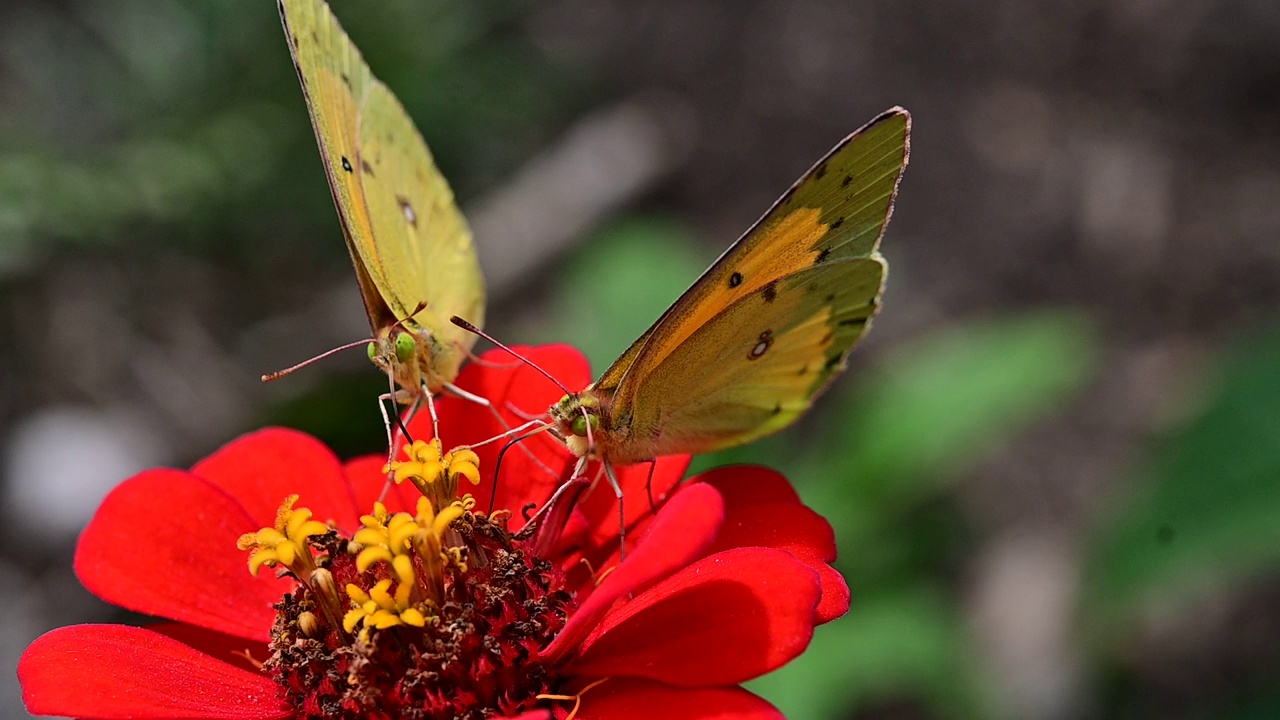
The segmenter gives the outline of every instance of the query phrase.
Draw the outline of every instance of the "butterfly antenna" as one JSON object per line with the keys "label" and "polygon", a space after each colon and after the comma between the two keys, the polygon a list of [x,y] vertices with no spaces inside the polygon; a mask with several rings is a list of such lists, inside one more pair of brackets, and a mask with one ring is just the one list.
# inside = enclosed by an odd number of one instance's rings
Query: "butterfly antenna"
{"label": "butterfly antenna", "polygon": [[396,320],[392,325],[392,327],[399,327],[403,329],[404,324],[426,309],[428,305],[426,301],[419,301],[414,310],[404,317]]}
{"label": "butterfly antenna", "polygon": [[492,516],[496,495],[498,480],[503,459],[507,451],[518,443],[550,429],[551,425],[543,425],[523,435],[513,438],[507,442],[499,452],[495,462],[493,480],[490,501],[488,509],[488,515]]}
{"label": "butterfly antenna", "polygon": [[[519,354],[469,322],[457,316],[451,316],[450,321],[457,326],[487,340],[536,370],[552,382],[567,395],[573,394],[567,387],[549,373],[525,357]],[[585,406],[580,406],[580,411],[585,423],[586,436],[588,448],[595,449],[595,444],[590,419]]]}
{"label": "butterfly antenna", "polygon": [[265,374],[261,376],[261,381],[267,383],[279,379],[292,373],[304,367],[342,351],[372,342],[372,338],[351,342],[329,350],[285,369]]}
{"label": "butterfly antenna", "polygon": [[527,358],[521,355],[464,319],[457,316],[451,316],[450,320],[453,324],[486,340],[523,362],[540,373],[556,385],[567,395],[573,394],[567,387],[549,373]]}

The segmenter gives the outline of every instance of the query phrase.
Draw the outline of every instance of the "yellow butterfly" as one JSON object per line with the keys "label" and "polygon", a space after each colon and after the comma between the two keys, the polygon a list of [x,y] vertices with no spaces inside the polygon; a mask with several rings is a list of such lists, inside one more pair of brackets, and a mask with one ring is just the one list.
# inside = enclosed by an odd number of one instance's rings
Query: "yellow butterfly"
{"label": "yellow butterfly", "polygon": [[579,458],[578,475],[588,460],[601,460],[618,496],[622,495],[612,468],[673,454],[702,453],[742,444],[780,430],[796,420],[844,367],[847,354],[864,334],[878,309],[888,265],[878,250],[909,155],[910,115],[900,107],[888,110],[842,141],[797,181],[750,230],[731,246],[596,382],[579,392],[567,394],[549,410],[555,431]]}
{"label": "yellow butterfly", "polygon": [[447,388],[469,396],[452,385],[476,338],[445,321],[456,313],[482,322],[485,288],[468,226],[420,134],[394,94],[376,79],[323,0],[279,0],[278,6],[373,333],[368,347],[370,359],[392,379],[391,398],[407,403]]}

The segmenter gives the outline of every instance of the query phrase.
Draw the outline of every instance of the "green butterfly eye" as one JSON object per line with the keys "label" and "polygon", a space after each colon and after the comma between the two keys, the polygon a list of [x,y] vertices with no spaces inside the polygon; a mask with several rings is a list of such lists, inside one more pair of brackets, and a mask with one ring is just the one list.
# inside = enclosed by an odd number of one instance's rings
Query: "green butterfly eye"
{"label": "green butterfly eye", "polygon": [[585,437],[587,433],[588,422],[593,433],[599,429],[599,420],[597,416],[589,413],[585,415],[579,412],[574,415],[574,417],[570,424],[570,428],[573,434],[580,437]]}
{"label": "green butterfly eye", "polygon": [[416,342],[412,335],[403,332],[398,334],[395,339],[395,351],[396,359],[401,363],[408,363],[413,357],[416,350]]}
{"label": "green butterfly eye", "polygon": [[377,348],[375,342],[370,342],[367,346],[367,353],[370,360],[374,360],[377,356]]}

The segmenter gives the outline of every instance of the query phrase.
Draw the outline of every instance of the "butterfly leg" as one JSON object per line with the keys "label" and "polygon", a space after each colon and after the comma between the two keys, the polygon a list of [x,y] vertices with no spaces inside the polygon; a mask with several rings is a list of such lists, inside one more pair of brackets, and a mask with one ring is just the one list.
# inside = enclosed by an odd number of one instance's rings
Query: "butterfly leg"
{"label": "butterfly leg", "polygon": [[473,448],[480,447],[520,433],[534,427],[547,428],[548,426],[545,422],[537,418],[535,418],[517,427],[505,431],[497,435],[475,443],[468,444],[464,447]]}
{"label": "butterfly leg", "polygon": [[[469,392],[451,383],[445,383],[443,388],[461,398],[482,406],[488,409],[502,428],[508,432],[512,430],[511,426],[488,399]],[[521,445],[521,449],[535,464],[552,477],[558,479],[559,475],[550,467],[527,448]]]}
{"label": "butterfly leg", "polygon": [[517,360],[509,363],[497,363],[483,359],[472,352],[470,348],[459,346],[470,361],[481,366],[493,369],[513,369],[519,367],[524,364]]}
{"label": "butterfly leg", "polygon": [[378,396],[377,400],[379,409],[384,423],[384,427],[386,431],[388,451],[389,452],[388,463],[393,459],[391,455],[394,447],[394,440],[392,432],[392,424],[385,404],[388,400],[394,403],[394,395],[390,393]]}
{"label": "butterfly leg", "polygon": [[582,477],[588,461],[585,456],[579,458],[572,471],[569,479],[562,483],[548,500],[527,522],[527,524],[532,524],[538,521],[549,509],[555,505],[568,489],[574,485],[576,480]]}
{"label": "butterfly leg", "polygon": [[508,401],[504,403],[507,410],[524,420],[532,420],[540,417],[546,413],[540,413],[536,414],[527,412],[517,407]]}
{"label": "butterfly leg", "polygon": [[[399,416],[396,391],[393,383],[389,392],[378,397],[378,406],[384,422],[388,440],[388,454],[387,461],[388,469],[386,481],[377,501],[383,502],[393,483],[394,475],[389,468],[390,464],[395,458],[395,452],[397,445],[401,440],[412,441],[406,425],[415,417],[422,404],[422,395],[416,397],[404,417]],[[393,423],[386,406],[389,400],[395,412],[395,424],[396,428],[393,433],[392,427]]]}
{"label": "butterfly leg", "polygon": [[439,438],[439,421],[432,394],[428,387],[424,384],[421,389],[421,393],[415,401],[413,409],[411,410],[410,419],[417,411],[421,404],[421,399],[425,397],[426,403],[432,423],[432,432],[433,438]]}
{"label": "butterfly leg", "polygon": [[653,496],[652,489],[652,483],[656,468],[657,458],[649,461],[650,466],[648,476],[646,482],[646,493],[648,500],[651,513],[656,515],[658,509]]}
{"label": "butterfly leg", "polygon": [[626,532],[624,502],[624,494],[621,487],[612,464],[607,461],[603,461],[604,470],[609,482],[615,493],[618,503],[620,547],[619,560],[620,564],[625,558],[625,538]]}
{"label": "butterfly leg", "polygon": [[[380,395],[377,399],[379,409],[383,419],[387,435],[388,454],[387,463],[388,469],[386,481],[377,502],[384,502],[387,494],[393,482],[393,475],[388,468],[394,457],[396,438],[393,434],[391,420],[386,407],[386,402],[390,401],[394,407],[395,401],[394,389],[391,393]],[[396,434],[401,431],[397,427]]]}

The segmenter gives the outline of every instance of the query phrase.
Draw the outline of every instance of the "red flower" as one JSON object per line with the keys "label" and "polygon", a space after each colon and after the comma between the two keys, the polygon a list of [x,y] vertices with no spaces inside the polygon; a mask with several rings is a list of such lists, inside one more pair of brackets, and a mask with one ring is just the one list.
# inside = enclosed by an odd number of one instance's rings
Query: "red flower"
{"label": "red flower", "polygon": [[[174,621],[146,628],[86,624],[53,630],[29,646],[17,669],[32,713],[99,718],[204,718],[399,717],[407,707],[425,711],[424,717],[566,717],[577,707],[577,718],[776,718],[778,711],[737,684],[779,667],[806,648],[814,627],[847,611],[849,590],[828,563],[836,557],[833,535],[825,520],[803,505],[782,475],[759,467],[724,467],[680,483],[689,458],[662,458],[653,471],[651,494],[661,510],[651,514],[646,464],[622,470],[629,548],[619,563],[617,502],[607,486],[585,488],[571,512],[551,513],[526,534],[521,509],[545,502],[572,460],[553,438],[538,435],[504,456],[494,507],[514,511],[508,520],[486,514],[499,442],[476,449],[482,475],[473,506],[426,504],[408,484],[393,487],[383,515],[362,516],[384,488],[383,458],[367,457],[343,465],[317,440],[292,430],[268,429],[239,438],[187,471],[152,470],[133,477],[109,495],[79,541],[75,568],[86,587],[110,603]],[[525,366],[472,364],[458,384],[492,401],[512,426],[558,399],[559,391]],[[493,436],[502,429],[489,410],[451,397],[438,402],[443,447]],[[590,381],[584,360],[571,348],[543,347],[526,352],[570,387]],[[420,554],[400,565],[374,538],[390,536],[410,522]],[[238,542],[281,570],[249,575]],[[410,428],[416,438],[431,436],[425,412]],[[291,495],[327,527],[280,502]],[[468,457],[458,454],[449,473],[464,479]],[[360,556],[346,551],[354,536]],[[488,362],[508,362],[491,352]]]}

